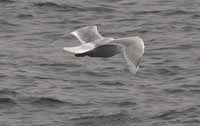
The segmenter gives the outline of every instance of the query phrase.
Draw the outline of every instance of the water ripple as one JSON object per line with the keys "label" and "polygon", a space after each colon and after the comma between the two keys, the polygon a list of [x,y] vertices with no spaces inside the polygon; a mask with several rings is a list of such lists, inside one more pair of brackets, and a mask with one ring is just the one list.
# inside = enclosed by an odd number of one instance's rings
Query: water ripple
{"label": "water ripple", "polygon": [[16,100],[8,97],[2,97],[4,98],[0,98],[0,109],[1,107],[5,108],[3,107],[8,107],[17,105],[17,102],[15,101]]}
{"label": "water ripple", "polygon": [[126,125],[126,126],[130,125],[130,122],[131,118],[128,113],[119,112],[121,113],[116,113],[110,114],[90,116],[85,116],[77,118],[70,119],[76,122],[75,124],[77,125],[86,126],[98,126],[102,125],[103,122],[103,125],[107,125],[110,126],[108,125],[119,126]]}
{"label": "water ripple", "polygon": [[6,95],[7,97],[7,95],[14,96],[18,95],[19,94],[15,91],[10,89],[4,88],[6,89],[1,89],[0,92],[1,97],[2,96]]}
{"label": "water ripple", "polygon": [[11,0],[0,0],[0,3],[8,3],[6,4],[10,3],[13,3],[15,1]]}
{"label": "water ripple", "polygon": [[31,14],[21,14],[17,15],[18,18],[23,19],[32,19],[33,17],[33,15]]}
{"label": "water ripple", "polygon": [[105,82],[101,82],[100,85],[109,86],[123,86],[127,84],[124,83],[116,81],[109,82],[103,81]]}
{"label": "water ripple", "polygon": [[69,106],[73,107],[71,106],[76,107],[74,106],[80,107],[92,105],[92,103],[83,103],[67,101],[58,99],[59,98],[46,97],[42,97],[42,96],[40,97],[30,97],[22,98],[21,101],[22,103],[26,103],[27,105],[27,103],[33,106],[48,107],[57,107],[66,106],[71,107]]}
{"label": "water ripple", "polygon": [[52,9],[56,9],[60,11],[83,11],[83,9],[77,6],[70,6],[66,4],[63,4],[61,5],[57,3],[51,2],[42,2],[38,3],[35,3],[34,6],[41,8]]}
{"label": "water ripple", "polygon": [[195,13],[190,11],[184,10],[168,10],[166,11],[165,11],[163,15],[167,16],[178,15],[190,15]]}
{"label": "water ripple", "polygon": [[66,102],[55,98],[45,97],[33,97],[28,100],[32,102],[29,102],[33,105],[43,106],[47,106],[48,107],[49,106],[54,107],[62,105],[69,104]]}
{"label": "water ripple", "polygon": [[119,102],[114,102],[111,104],[116,105],[120,107],[132,107],[137,105],[137,103],[136,102],[128,101],[123,101]]}
{"label": "water ripple", "polygon": [[154,119],[158,118],[164,120],[171,120],[182,116],[186,116],[190,114],[189,113],[196,111],[196,107],[192,107],[194,106],[180,110],[179,109],[177,110],[169,110],[161,113],[157,115],[152,117]]}

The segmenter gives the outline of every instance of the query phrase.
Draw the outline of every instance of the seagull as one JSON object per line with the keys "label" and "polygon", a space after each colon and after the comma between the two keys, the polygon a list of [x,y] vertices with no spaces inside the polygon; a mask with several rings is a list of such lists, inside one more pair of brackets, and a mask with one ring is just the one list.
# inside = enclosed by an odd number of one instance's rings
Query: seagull
{"label": "seagull", "polygon": [[71,47],[64,47],[64,50],[75,55],[77,57],[82,57],[86,56],[93,57],[105,57],[103,58],[111,57],[122,52],[131,72],[135,74],[138,71],[140,62],[142,57],[144,53],[144,44],[143,39],[137,36],[120,38],[115,39],[110,37],[104,37],[98,32],[97,27],[98,26],[86,26],[81,28],[80,28],[70,33],[70,34],[74,36],[79,40],[80,44],[79,46]]}

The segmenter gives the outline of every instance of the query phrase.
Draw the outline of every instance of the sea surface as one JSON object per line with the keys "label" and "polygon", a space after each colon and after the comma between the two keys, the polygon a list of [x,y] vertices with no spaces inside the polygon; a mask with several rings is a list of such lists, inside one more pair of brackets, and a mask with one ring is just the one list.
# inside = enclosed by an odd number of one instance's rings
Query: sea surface
{"label": "sea surface", "polygon": [[[200,126],[200,0],[0,0],[0,126]],[[145,53],[139,70],[136,75],[130,73],[125,61],[120,54],[110,58],[96,58],[84,57],[80,58],[63,51],[63,46],[71,46],[80,44],[74,36],[66,35],[77,29],[89,25],[97,25],[100,33],[104,36],[117,38],[131,36],[139,36],[144,39],[145,47]],[[66,37],[62,37],[65,33]]]}

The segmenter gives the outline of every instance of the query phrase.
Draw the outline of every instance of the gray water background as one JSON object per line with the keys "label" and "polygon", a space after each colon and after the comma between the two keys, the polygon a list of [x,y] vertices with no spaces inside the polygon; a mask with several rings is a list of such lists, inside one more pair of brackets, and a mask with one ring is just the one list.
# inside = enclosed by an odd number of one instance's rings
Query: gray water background
{"label": "gray water background", "polygon": [[[0,125],[3,126],[200,126],[200,18],[200,0],[82,0],[0,0]],[[61,50],[65,46],[79,45],[78,41],[73,36],[62,37],[63,35],[86,25],[97,25],[99,30],[102,35],[115,38],[131,36],[139,36],[143,38],[146,46],[140,69],[136,75],[131,74],[128,70],[126,63],[121,55],[117,55],[111,58],[88,58],[90,57],[78,58]]]}

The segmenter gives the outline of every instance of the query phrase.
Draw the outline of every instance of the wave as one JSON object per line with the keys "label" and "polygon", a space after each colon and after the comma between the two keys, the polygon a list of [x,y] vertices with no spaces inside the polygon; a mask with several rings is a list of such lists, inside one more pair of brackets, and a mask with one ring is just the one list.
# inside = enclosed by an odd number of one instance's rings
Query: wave
{"label": "wave", "polygon": [[178,88],[176,89],[164,89],[165,92],[171,94],[177,94],[186,92],[186,90]]}
{"label": "wave", "polygon": [[189,113],[197,111],[196,110],[196,106],[191,106],[191,107],[183,109],[179,110],[181,109],[172,110],[168,110],[160,113],[152,117],[154,119],[159,119],[168,120],[175,119],[182,116],[187,116]]}
{"label": "wave", "polygon": [[149,11],[142,11],[134,12],[134,14],[137,14],[139,15],[142,14],[140,15],[145,14],[157,14],[162,13],[162,10],[153,10]]}
{"label": "wave", "polygon": [[46,107],[50,107],[65,106],[63,105],[70,106],[87,106],[92,104],[90,103],[77,103],[69,102],[57,99],[58,98],[44,97],[29,97],[31,98],[26,99],[28,98],[25,99],[26,103],[28,101],[31,105],[42,106]]}
{"label": "wave", "polygon": [[[200,28],[195,26],[196,25],[192,26],[194,25],[187,25],[182,27],[183,31],[188,32],[194,31],[198,32],[200,29]],[[190,46],[192,47],[192,45],[187,45]]]}
{"label": "wave", "polygon": [[0,19],[0,26],[2,24],[4,26],[20,26],[17,24],[15,24],[2,19]]}
{"label": "wave", "polygon": [[93,11],[101,13],[110,13],[115,11],[113,8],[101,6],[96,6],[98,7],[89,7],[85,8],[85,11]]}
{"label": "wave", "polygon": [[18,93],[17,92],[10,89],[4,88],[6,89],[1,89],[0,92],[0,96],[4,96],[7,95],[12,96],[16,96]]}
{"label": "wave", "polygon": [[[0,75],[0,78],[8,78],[8,76],[6,75]],[[1,62],[0,64],[1,66]],[[0,55],[0,57],[1,57],[1,56]]]}
{"label": "wave", "polygon": [[196,93],[194,94],[200,94],[200,89],[190,89],[189,92],[191,92],[192,94]]}
{"label": "wave", "polygon": [[123,102],[113,103],[114,104],[115,104],[119,106],[120,107],[124,107],[127,106],[125,107],[129,106],[133,106],[138,105],[134,102],[128,101],[121,101]]}
{"label": "wave", "polygon": [[33,18],[33,15],[29,14],[20,14],[16,16],[19,18],[24,19],[28,19]]}
{"label": "wave", "polygon": [[10,105],[8,106],[12,105],[16,105],[17,104],[15,100],[11,98],[7,97],[2,97],[4,98],[0,98],[0,107],[5,106],[7,106]]}
{"label": "wave", "polygon": [[9,0],[0,0],[0,3],[13,3],[15,1]]}
{"label": "wave", "polygon": [[183,10],[151,10],[149,11],[137,11],[133,13],[136,14],[141,15],[156,14],[156,15],[160,14],[164,16],[168,16],[179,15],[191,15],[189,14],[194,15],[195,12],[191,11]]}
{"label": "wave", "polygon": [[194,14],[190,17],[193,19],[199,19],[200,18],[200,14]]}
{"label": "wave", "polygon": [[57,4],[52,2],[43,2],[39,3],[35,3],[34,6],[43,7],[59,7],[61,6]]}
{"label": "wave", "polygon": [[125,84],[121,82],[116,81],[112,82],[104,82],[106,81],[103,82],[99,85],[112,86],[124,86]]}
{"label": "wave", "polygon": [[[49,76],[35,75],[31,77],[33,78],[31,79],[40,80],[56,80],[56,78]],[[19,78],[26,78],[26,75],[18,75]]]}
{"label": "wave", "polygon": [[0,92],[0,107],[2,107],[13,106],[17,104],[16,99],[15,98],[17,94],[18,96],[18,93],[17,92],[10,89],[4,88],[6,89],[1,89]]}
{"label": "wave", "polygon": [[80,64],[70,63],[42,63],[37,65],[42,66],[46,66],[59,67],[67,67],[65,68],[70,67],[80,67],[81,65]]}
{"label": "wave", "polygon": [[200,92],[200,89],[197,89],[200,87],[197,85],[181,85],[180,87],[173,89],[164,89],[164,93],[165,92],[169,94],[179,94],[183,95],[194,94],[192,95],[198,94],[199,96]]}
{"label": "wave", "polygon": [[63,11],[61,10],[66,11],[73,11],[71,10],[75,11],[74,10],[80,11],[84,10],[82,8],[75,6],[71,6],[64,4],[61,5],[56,3],[50,2],[38,2],[40,3],[35,3],[34,6],[41,8],[58,9],[57,10]]}
{"label": "wave", "polygon": [[198,84],[184,84],[180,86],[183,88],[187,88],[185,89],[192,88],[200,88],[200,85]]}
{"label": "wave", "polygon": [[114,113],[106,115],[105,114],[103,115],[97,115],[85,116],[73,118],[69,119],[75,121],[77,125],[97,125],[101,124],[108,125],[116,125],[114,126],[123,125],[128,125],[130,124],[126,124],[130,122],[129,120],[131,120],[131,118],[129,114],[122,112],[118,112],[120,113]]}
{"label": "wave", "polygon": [[43,97],[38,97],[40,98],[34,97],[29,100],[31,100],[31,104],[35,105],[48,106],[52,106],[63,105],[67,103],[63,101],[55,98]]}
{"label": "wave", "polygon": [[101,77],[107,77],[108,75],[102,72],[98,72],[90,71],[84,71],[84,74],[92,76]]}
{"label": "wave", "polygon": [[127,1],[129,2],[125,1],[120,1],[119,3],[122,5],[127,5],[132,6],[137,4],[137,2],[133,1]]}
{"label": "wave", "polygon": [[172,75],[170,76],[175,75],[177,74],[177,72],[172,70],[168,68],[159,68],[155,70],[159,73],[157,74],[164,75]]}
{"label": "wave", "polygon": [[165,10],[163,13],[163,15],[167,16],[176,15],[185,15],[192,14],[193,16],[194,12],[190,11],[182,10]]}
{"label": "wave", "polygon": [[79,5],[71,5],[63,4],[59,4],[52,2],[41,2],[39,3],[35,3],[34,6],[41,8],[51,9],[55,9],[61,11],[93,11],[101,13],[105,13],[109,12],[110,13],[114,11],[115,11],[115,9],[109,6],[104,5],[98,6],[91,6],[83,7]]}

